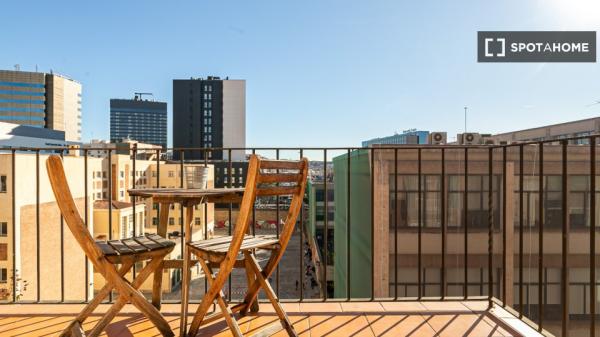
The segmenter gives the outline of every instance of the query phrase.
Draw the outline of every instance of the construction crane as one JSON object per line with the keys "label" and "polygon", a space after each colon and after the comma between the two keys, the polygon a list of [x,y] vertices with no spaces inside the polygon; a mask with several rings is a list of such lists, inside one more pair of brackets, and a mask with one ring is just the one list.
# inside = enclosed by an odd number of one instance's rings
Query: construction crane
{"label": "construction crane", "polygon": [[135,100],[143,100],[143,95],[152,96],[153,96],[153,93],[137,92],[134,93],[135,96]]}

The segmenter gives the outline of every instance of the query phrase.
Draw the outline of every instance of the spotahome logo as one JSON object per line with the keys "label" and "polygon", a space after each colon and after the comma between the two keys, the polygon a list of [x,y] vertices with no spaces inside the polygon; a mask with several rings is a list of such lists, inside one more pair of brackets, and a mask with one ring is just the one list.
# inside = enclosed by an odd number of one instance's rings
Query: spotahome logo
{"label": "spotahome logo", "polygon": [[478,31],[478,62],[596,62],[596,31],[591,31]]}

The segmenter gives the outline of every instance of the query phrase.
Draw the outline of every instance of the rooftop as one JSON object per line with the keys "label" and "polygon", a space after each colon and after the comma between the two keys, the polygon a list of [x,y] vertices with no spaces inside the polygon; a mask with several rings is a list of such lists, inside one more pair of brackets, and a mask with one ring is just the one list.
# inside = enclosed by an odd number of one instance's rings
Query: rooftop
{"label": "rooftop", "polygon": [[[124,202],[112,200],[112,209],[123,209],[127,208],[132,207],[133,204],[128,202]],[[99,209],[108,209],[109,207],[109,201],[107,200],[98,200],[94,201],[94,208]],[[139,202],[135,205],[145,205],[143,204],[145,203]]]}
{"label": "rooftop", "polygon": [[[471,336],[542,336],[507,311],[495,305],[489,310],[487,301],[432,301],[428,302],[327,302],[283,303],[283,305],[300,336]],[[0,328],[14,336],[46,336],[58,334],[81,309],[83,305],[67,304],[57,305],[53,304],[19,305],[14,304],[3,307],[3,312],[0,316]],[[106,336],[160,336],[158,330],[131,305],[127,305],[124,309],[106,329]],[[245,335],[272,336],[286,336],[270,304],[262,303],[260,315],[249,315],[239,320],[241,330]],[[179,304],[165,304],[161,310],[176,335],[179,335]],[[223,337],[231,335],[223,319],[201,328],[200,334]],[[101,314],[110,308],[108,304],[102,304],[97,310],[98,314],[89,318],[83,328],[90,329]],[[190,312],[195,312],[197,305],[190,305]]]}

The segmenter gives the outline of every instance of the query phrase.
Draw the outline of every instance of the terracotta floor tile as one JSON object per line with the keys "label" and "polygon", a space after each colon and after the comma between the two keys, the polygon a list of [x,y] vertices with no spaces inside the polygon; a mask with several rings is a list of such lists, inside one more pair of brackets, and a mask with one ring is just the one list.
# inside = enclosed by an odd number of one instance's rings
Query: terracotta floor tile
{"label": "terracotta floor tile", "polygon": [[313,303],[309,302],[304,302],[299,305],[300,312],[307,313],[311,313],[334,312],[340,312],[342,311],[340,303],[328,302],[321,303],[317,302]]}
{"label": "terracotta floor tile", "polygon": [[485,314],[438,314],[429,316],[423,315],[426,321],[437,333],[441,337],[468,336],[479,337],[477,336],[503,337],[504,334],[485,320]]}
{"label": "terracotta floor tile", "polygon": [[440,312],[448,311],[451,312],[471,312],[471,310],[464,305],[457,301],[424,301],[420,303],[429,311]]}
{"label": "terracotta floor tile", "polygon": [[380,302],[342,302],[341,307],[343,312],[381,312],[384,310]]}
{"label": "terracotta floor tile", "polygon": [[420,302],[380,302],[385,311],[398,312],[421,312],[427,310],[424,305]]}
{"label": "terracotta floor tile", "polygon": [[[501,308],[497,307],[491,312],[482,313],[487,307],[487,301],[449,302],[346,302],[338,303],[328,302],[282,303],[296,331],[301,337],[326,336],[334,337],[379,336],[499,336],[511,336],[508,324],[519,327],[524,331],[533,332],[524,323]],[[57,313],[52,312],[52,306],[45,305],[38,308],[34,306],[10,305],[0,315],[0,336],[37,337],[56,336],[67,326],[83,306],[73,305],[57,306]],[[102,335],[108,337],[156,337],[160,335],[154,325],[128,304],[123,312],[113,320]],[[287,336],[272,308],[268,303],[263,303],[260,314],[241,317],[237,316],[241,331],[247,336],[262,332],[279,337]],[[225,321],[222,319],[201,328],[200,333],[204,336],[228,337],[232,335]],[[179,335],[179,305],[166,305],[161,311],[176,335]],[[90,330],[109,306],[103,305],[84,323],[84,330]],[[24,315],[22,311],[30,308],[33,314]],[[192,314],[189,315],[188,324],[192,322]],[[190,312],[194,312],[196,307],[191,307]]]}
{"label": "terracotta floor tile", "polygon": [[310,332],[310,337],[317,336],[351,336],[355,337],[368,336],[374,336],[374,335],[365,316],[363,315],[347,315],[341,314],[333,316],[327,315],[312,314],[309,316]]}
{"label": "terracotta floor tile", "polygon": [[[296,313],[300,312],[300,303],[281,303],[281,305],[283,309],[286,313]],[[261,303],[259,308],[259,312],[262,313],[274,313],[275,311],[273,307],[270,303]]]}
{"label": "terracotta floor tile", "polygon": [[462,304],[468,308],[473,311],[482,312],[487,311],[489,306],[489,302],[484,300],[482,301],[461,301],[461,305]]}
{"label": "terracotta floor tile", "polygon": [[384,336],[388,337],[403,336],[409,336],[407,335],[423,337],[435,336],[435,332],[425,321],[422,316],[416,315],[375,315],[367,314],[366,316],[372,330],[376,336]]}

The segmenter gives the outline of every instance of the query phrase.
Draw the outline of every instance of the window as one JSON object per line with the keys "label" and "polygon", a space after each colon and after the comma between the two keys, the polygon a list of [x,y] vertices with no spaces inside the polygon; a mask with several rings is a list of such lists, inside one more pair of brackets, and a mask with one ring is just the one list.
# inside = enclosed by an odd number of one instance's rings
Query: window
{"label": "window", "polygon": [[128,217],[124,216],[121,219],[121,238],[123,238],[127,237]]}
{"label": "window", "polygon": [[153,226],[157,226],[158,224],[158,219],[157,217],[153,217],[152,220],[152,224]]}
{"label": "window", "polygon": [[171,178],[175,176],[174,173],[174,171],[168,171],[168,177],[172,177]]}
{"label": "window", "polygon": [[7,222],[0,222],[0,237],[6,237],[7,235]]}
{"label": "window", "polygon": [[123,178],[124,178],[124,171],[120,171],[120,177]]}
{"label": "window", "polygon": [[3,176],[0,176],[0,193],[6,193],[7,189],[7,178],[4,174]]}
{"label": "window", "polygon": [[196,226],[200,226],[201,224],[201,219],[199,217],[195,217],[194,222],[194,223]]}
{"label": "window", "polygon": [[171,226],[175,224],[174,219],[173,217],[170,217],[168,221],[168,224],[171,225]]}
{"label": "window", "polygon": [[96,195],[96,199],[101,199],[102,195],[101,196],[101,192],[97,192]]}
{"label": "window", "polygon": [[124,191],[120,191],[120,197],[123,198],[124,196]]}
{"label": "window", "polygon": [[7,283],[7,269],[5,268],[1,268],[0,271],[0,283]]}
{"label": "window", "polygon": [[159,209],[158,208],[158,204],[157,203],[153,203],[152,209],[153,208],[155,210]]}

